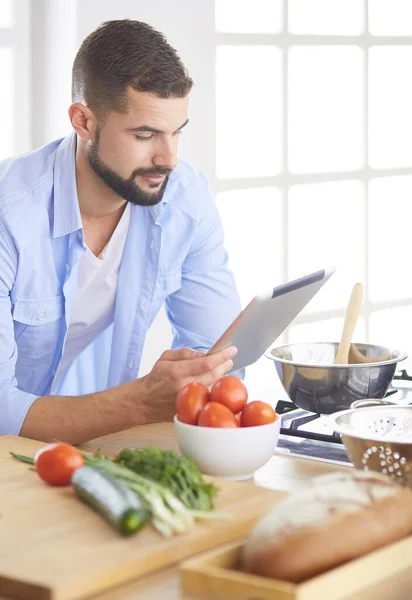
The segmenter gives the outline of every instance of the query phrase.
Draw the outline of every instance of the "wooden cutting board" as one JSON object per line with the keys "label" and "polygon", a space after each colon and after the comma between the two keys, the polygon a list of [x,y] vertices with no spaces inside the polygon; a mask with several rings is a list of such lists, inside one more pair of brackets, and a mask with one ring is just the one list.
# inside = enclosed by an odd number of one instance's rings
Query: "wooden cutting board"
{"label": "wooden cutting board", "polygon": [[36,600],[65,600],[87,597],[147,573],[176,563],[184,558],[247,534],[259,517],[284,496],[286,492],[279,492],[257,487],[251,484],[211,478],[220,488],[216,504],[217,510],[231,515],[231,520],[201,521],[191,532],[168,539],[163,538],[149,525],[132,537],[123,539],[98,515],[76,498],[70,487],[62,488],[51,487],[42,482],[27,464],[18,461],[10,456],[9,451],[32,456],[43,444],[35,441],[13,436],[0,437],[0,594],[14,598],[26,598]]}

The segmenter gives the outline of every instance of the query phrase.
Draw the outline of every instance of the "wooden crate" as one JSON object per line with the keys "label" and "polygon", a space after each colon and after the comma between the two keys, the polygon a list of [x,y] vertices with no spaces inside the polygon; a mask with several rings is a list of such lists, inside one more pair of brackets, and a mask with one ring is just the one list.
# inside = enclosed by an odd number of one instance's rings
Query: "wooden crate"
{"label": "wooden crate", "polygon": [[367,600],[380,598],[391,599],[412,599],[412,536],[360,558],[299,584],[297,584],[243,573],[238,569],[241,550],[244,540],[230,543],[187,560],[180,564],[180,577],[185,598],[196,598],[228,600],[320,600],[363,599]]}

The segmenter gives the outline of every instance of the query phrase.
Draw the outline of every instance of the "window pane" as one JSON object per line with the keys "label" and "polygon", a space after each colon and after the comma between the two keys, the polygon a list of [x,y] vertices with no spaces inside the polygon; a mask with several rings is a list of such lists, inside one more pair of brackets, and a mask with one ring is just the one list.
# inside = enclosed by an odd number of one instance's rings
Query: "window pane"
{"label": "window pane", "polygon": [[13,51],[9,48],[0,48],[0,88],[2,92],[0,95],[0,160],[14,153],[14,88],[13,65]]}
{"label": "window pane", "polygon": [[217,50],[217,177],[222,178],[237,178],[255,176],[269,176],[279,173],[281,165],[281,52],[277,48],[269,46],[244,47],[220,46]]}
{"label": "window pane", "polygon": [[[341,318],[331,319],[315,322],[317,323],[308,323],[292,326],[289,331],[289,341],[293,343],[302,342],[340,342],[344,323],[344,316]],[[366,343],[366,332],[365,321],[363,317],[359,317],[355,330],[353,338],[353,342]]]}
{"label": "window pane", "polygon": [[412,256],[411,230],[412,226],[412,176],[382,178],[371,180],[369,187],[369,274],[370,297],[372,301],[387,301],[405,298],[412,298],[411,276],[407,269]]}
{"label": "window pane", "polygon": [[412,34],[412,5],[411,0],[369,0],[369,31],[374,35],[393,35],[406,36]]}
{"label": "window pane", "polygon": [[373,312],[370,317],[370,342],[382,346],[391,347],[408,352],[408,360],[399,364],[399,368],[403,368],[412,367],[412,340],[411,333],[412,313],[412,306],[410,306]]}
{"label": "window pane", "polygon": [[0,29],[4,28],[11,28],[14,24],[14,0],[1,0],[0,7]]}
{"label": "window pane", "polygon": [[289,193],[288,240],[289,278],[295,278],[334,264],[338,268],[332,277],[311,301],[304,310],[308,312],[319,311],[346,307],[354,284],[358,281],[363,282],[365,248],[364,185],[357,181],[346,181],[292,186]]}
{"label": "window pane", "polygon": [[225,245],[229,255],[230,264],[234,273],[243,307],[247,304],[256,294],[281,283],[281,267],[283,255],[281,205],[281,195],[279,190],[275,188],[259,188],[225,192],[217,194],[217,203],[222,219],[225,232]]}
{"label": "window pane", "polygon": [[364,161],[364,80],[363,51],[356,47],[313,47],[304,46],[292,48],[289,52],[289,104],[288,125],[289,147],[289,171],[296,173],[342,171],[362,168]]}
{"label": "window pane", "polygon": [[247,0],[215,0],[215,15],[216,29],[222,32],[245,33],[279,33],[282,29],[283,9],[283,0]]}
{"label": "window pane", "polygon": [[412,47],[396,46],[392,47],[374,47],[369,50],[369,159],[371,168],[387,168],[412,166],[412,110],[412,78],[406,75],[410,72],[412,61]]}
{"label": "window pane", "polygon": [[362,33],[364,29],[364,8],[362,0],[289,0],[288,9],[288,27],[290,32],[294,34],[347,35],[358,35]]}

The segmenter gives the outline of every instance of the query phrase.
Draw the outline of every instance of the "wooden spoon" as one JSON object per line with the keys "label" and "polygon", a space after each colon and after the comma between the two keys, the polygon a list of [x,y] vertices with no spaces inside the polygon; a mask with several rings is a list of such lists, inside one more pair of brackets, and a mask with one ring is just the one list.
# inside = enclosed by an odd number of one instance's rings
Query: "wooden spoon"
{"label": "wooden spoon", "polygon": [[362,301],[363,291],[363,287],[361,283],[356,283],[354,287],[347,307],[342,335],[340,343],[335,357],[334,364],[348,364],[350,346],[355,328],[358,318]]}
{"label": "wooden spoon", "polygon": [[352,342],[350,347],[349,354],[349,364],[365,364],[378,362],[382,362],[390,359],[392,354],[386,353],[377,357],[373,358],[364,356],[357,348]]}

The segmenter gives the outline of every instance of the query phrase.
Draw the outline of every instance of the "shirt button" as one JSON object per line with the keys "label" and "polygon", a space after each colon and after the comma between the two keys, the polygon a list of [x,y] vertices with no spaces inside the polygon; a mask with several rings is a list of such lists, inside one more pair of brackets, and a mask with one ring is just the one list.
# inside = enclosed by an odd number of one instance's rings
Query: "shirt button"
{"label": "shirt button", "polygon": [[43,312],[38,315],[38,319],[42,321],[46,316],[47,315]]}
{"label": "shirt button", "polygon": [[70,265],[66,264],[65,267],[66,271],[70,271]]}

